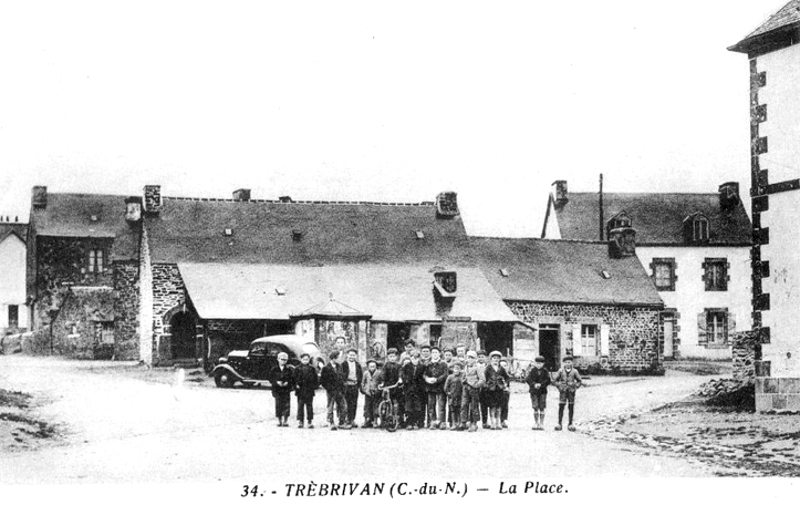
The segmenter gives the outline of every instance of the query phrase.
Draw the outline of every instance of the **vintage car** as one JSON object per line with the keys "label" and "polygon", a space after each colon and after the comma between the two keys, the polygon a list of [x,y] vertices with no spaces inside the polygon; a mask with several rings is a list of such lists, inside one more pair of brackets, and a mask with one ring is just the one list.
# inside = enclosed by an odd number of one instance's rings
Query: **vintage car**
{"label": "vintage car", "polygon": [[277,355],[281,352],[287,352],[290,366],[297,366],[300,362],[299,356],[307,352],[311,357],[311,363],[319,367],[324,365],[322,354],[316,343],[308,338],[292,334],[271,336],[258,338],[251,343],[248,350],[236,350],[229,352],[226,357],[221,357],[218,363],[210,373],[214,378],[217,387],[232,387],[239,382],[246,387],[250,387],[269,382],[269,372],[277,365]]}

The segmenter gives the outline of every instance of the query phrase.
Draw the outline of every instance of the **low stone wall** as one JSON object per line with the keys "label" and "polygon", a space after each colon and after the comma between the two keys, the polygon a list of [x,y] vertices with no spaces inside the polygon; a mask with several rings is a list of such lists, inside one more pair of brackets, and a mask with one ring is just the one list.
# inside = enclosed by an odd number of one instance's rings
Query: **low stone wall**
{"label": "low stone wall", "polygon": [[760,345],[757,332],[748,331],[738,332],[733,336],[732,345],[733,379],[741,381],[746,381],[755,379],[756,375],[756,363],[760,358]]}

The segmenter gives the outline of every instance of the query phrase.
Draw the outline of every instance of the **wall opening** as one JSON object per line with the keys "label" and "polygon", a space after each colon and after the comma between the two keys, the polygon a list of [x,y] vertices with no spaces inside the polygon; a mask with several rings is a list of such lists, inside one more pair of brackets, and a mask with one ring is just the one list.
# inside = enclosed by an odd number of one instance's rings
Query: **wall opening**
{"label": "wall opening", "polygon": [[539,327],[539,355],[545,359],[545,366],[550,372],[558,370],[560,363],[560,325],[556,324],[541,324]]}
{"label": "wall opening", "polygon": [[199,356],[196,341],[196,324],[193,316],[188,312],[181,311],[174,314],[170,320],[171,336],[171,349],[172,359],[193,359]]}

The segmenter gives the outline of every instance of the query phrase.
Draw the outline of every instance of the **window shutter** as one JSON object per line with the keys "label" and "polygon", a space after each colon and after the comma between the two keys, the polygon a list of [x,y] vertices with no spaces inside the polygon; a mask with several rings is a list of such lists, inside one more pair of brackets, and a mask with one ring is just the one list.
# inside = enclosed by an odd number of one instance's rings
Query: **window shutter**
{"label": "window shutter", "polygon": [[573,356],[578,356],[582,355],[581,327],[581,324],[573,324],[572,327],[573,349]]}
{"label": "window shutter", "polygon": [[606,324],[600,325],[600,338],[601,356],[608,356],[610,353],[609,346],[610,348],[610,326]]}
{"label": "window shutter", "polygon": [[698,314],[698,346],[707,346],[707,314],[705,311]]}

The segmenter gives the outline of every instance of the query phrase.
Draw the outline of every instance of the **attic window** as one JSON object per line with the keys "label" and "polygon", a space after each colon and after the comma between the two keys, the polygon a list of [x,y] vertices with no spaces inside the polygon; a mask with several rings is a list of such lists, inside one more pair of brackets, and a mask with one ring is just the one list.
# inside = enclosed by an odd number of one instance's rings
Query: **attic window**
{"label": "attic window", "polygon": [[90,218],[91,221],[94,222],[98,221],[98,216],[96,215],[91,215]]}
{"label": "attic window", "polygon": [[415,232],[417,240],[418,239],[424,239],[425,237],[424,232],[420,230],[418,230]]}
{"label": "attic window", "polygon": [[303,233],[299,230],[292,230],[292,240],[295,242],[299,242],[301,241],[303,237]]}
{"label": "attic window", "polygon": [[224,235],[227,236],[232,236],[233,234],[233,230],[230,228],[225,228],[224,231]]}
{"label": "attic window", "polygon": [[611,273],[606,270],[602,270],[601,272],[601,276],[605,279],[610,279],[611,277]]}
{"label": "attic window", "polygon": [[625,211],[622,211],[607,221],[607,232],[610,236],[610,231],[619,228],[632,228],[632,219],[627,215]]}
{"label": "attic window", "polygon": [[504,277],[508,277],[509,275],[509,273],[507,269],[503,268],[502,267],[499,271],[501,276]]}
{"label": "attic window", "polygon": [[699,242],[708,240],[709,236],[709,224],[708,219],[703,216],[695,216],[693,223],[693,241]]}
{"label": "attic window", "polygon": [[453,298],[456,296],[457,286],[456,272],[452,271],[435,272],[434,279],[434,286],[437,291],[442,297]]}
{"label": "attic window", "polygon": [[284,296],[286,293],[286,288],[282,286],[277,286],[275,289],[276,294],[280,296]]}

